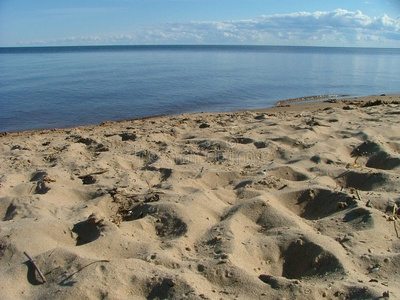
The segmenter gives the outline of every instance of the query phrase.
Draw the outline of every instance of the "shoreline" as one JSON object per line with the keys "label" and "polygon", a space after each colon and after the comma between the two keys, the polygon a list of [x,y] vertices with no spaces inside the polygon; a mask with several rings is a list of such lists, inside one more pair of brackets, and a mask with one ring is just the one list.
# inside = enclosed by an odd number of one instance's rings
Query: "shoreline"
{"label": "shoreline", "polygon": [[87,127],[100,126],[103,124],[107,124],[128,122],[138,120],[143,120],[163,117],[167,117],[183,115],[192,115],[205,113],[206,114],[216,114],[233,113],[246,111],[265,112],[274,112],[297,111],[304,110],[313,111],[331,106],[338,107],[342,107],[350,103],[359,102],[359,103],[372,101],[378,98],[385,102],[398,101],[400,100],[400,94],[386,94],[363,96],[353,96],[334,94],[336,95],[318,95],[302,97],[276,101],[274,105],[270,107],[257,109],[245,110],[239,109],[241,110],[222,112],[201,112],[176,114],[169,114],[153,115],[144,117],[129,119],[113,121],[106,120],[96,124],[80,125],[68,127],[58,127],[38,129],[31,129],[12,131],[6,131],[0,132],[0,137],[10,134],[17,134],[27,132],[39,132],[43,131],[66,130],[76,128],[83,128]]}
{"label": "shoreline", "polygon": [[291,299],[308,300],[331,299],[375,299],[400,298],[400,198],[400,94],[291,104],[273,108],[225,113],[202,113],[154,117],[63,129],[26,131],[0,135],[0,297],[6,299],[78,299],[194,299]]}
{"label": "shoreline", "polygon": [[[303,110],[310,111],[314,111],[322,109],[326,109],[328,107],[334,107],[343,108],[344,106],[353,105],[359,106],[364,104],[378,100],[389,103],[399,101],[400,99],[400,94],[379,94],[381,95],[358,96],[332,95],[331,96],[327,95],[298,98],[280,101],[273,107],[264,109],[256,110],[257,111],[272,111],[276,112],[289,111],[298,111]],[[329,99],[319,100],[313,100],[308,98],[321,97],[326,98],[325,96]]]}
{"label": "shoreline", "polygon": [[350,97],[349,95],[341,94],[325,94],[321,95],[318,95],[301,97],[283,100],[276,102],[274,106],[284,106],[288,104],[301,102],[318,101],[325,101],[327,100],[341,98]]}

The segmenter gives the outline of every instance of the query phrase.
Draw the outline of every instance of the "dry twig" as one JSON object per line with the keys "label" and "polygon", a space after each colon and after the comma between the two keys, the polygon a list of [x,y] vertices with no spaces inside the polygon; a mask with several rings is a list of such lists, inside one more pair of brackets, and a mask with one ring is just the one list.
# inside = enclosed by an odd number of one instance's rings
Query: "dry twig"
{"label": "dry twig", "polygon": [[362,200],[358,191],[359,190],[355,190],[357,197],[359,201],[363,201]]}
{"label": "dry twig", "polygon": [[32,258],[27,252],[23,252],[27,257],[31,263],[38,273],[41,278],[44,284],[46,281],[46,279],[41,271]]}
{"label": "dry twig", "polygon": [[394,223],[394,227],[396,234],[397,238],[399,238],[399,234],[396,226],[396,220],[392,223]]}
{"label": "dry twig", "polygon": [[194,177],[196,179],[201,178],[204,168],[205,167],[202,167],[198,175]]}
{"label": "dry twig", "polygon": [[65,284],[65,282],[69,280],[71,278],[76,274],[80,272],[84,269],[96,263],[106,262],[110,262],[110,260],[96,260],[98,261],[94,261],[82,267],[70,275],[63,279],[60,283],[61,284]]}
{"label": "dry twig", "polygon": [[397,210],[398,208],[396,202],[393,207],[393,219],[394,227],[396,234],[397,238],[399,238],[399,234],[396,226],[396,218]]}

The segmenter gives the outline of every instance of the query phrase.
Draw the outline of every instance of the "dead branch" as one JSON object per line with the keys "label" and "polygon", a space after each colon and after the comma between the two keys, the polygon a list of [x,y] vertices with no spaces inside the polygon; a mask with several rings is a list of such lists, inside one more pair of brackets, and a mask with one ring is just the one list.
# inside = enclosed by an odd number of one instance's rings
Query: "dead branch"
{"label": "dead branch", "polygon": [[46,279],[41,271],[35,262],[32,258],[27,252],[23,252],[25,255],[29,260],[32,265],[36,270],[41,278],[44,284],[46,281]]}

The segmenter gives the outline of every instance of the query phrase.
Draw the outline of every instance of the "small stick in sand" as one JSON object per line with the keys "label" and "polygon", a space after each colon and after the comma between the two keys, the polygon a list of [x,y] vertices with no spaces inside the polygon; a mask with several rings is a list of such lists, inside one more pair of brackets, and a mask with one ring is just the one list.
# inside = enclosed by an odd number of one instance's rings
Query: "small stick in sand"
{"label": "small stick in sand", "polygon": [[41,271],[32,258],[27,252],[23,252],[27,257],[31,263],[38,273],[41,278],[44,284],[46,281],[46,279]]}
{"label": "small stick in sand", "polygon": [[396,220],[392,223],[394,223],[394,227],[396,234],[397,238],[399,238],[399,234],[396,226]]}
{"label": "small stick in sand", "polygon": [[393,219],[394,227],[396,234],[397,238],[399,238],[399,234],[396,226],[396,215],[398,207],[396,203],[395,203],[393,207]]}
{"label": "small stick in sand", "polygon": [[358,191],[359,190],[355,190],[357,197],[359,201],[363,201],[362,200]]}
{"label": "small stick in sand", "polygon": [[146,193],[151,194],[152,192],[152,188],[148,180],[145,180],[146,184],[147,182],[148,188],[148,192]]}
{"label": "small stick in sand", "polygon": [[65,284],[65,282],[84,269],[96,263],[103,262],[110,262],[110,260],[97,260],[99,261],[94,261],[82,267],[64,279],[60,282],[61,285]]}
{"label": "small stick in sand", "polygon": [[197,179],[200,178],[202,173],[203,173],[204,167],[202,167],[199,173],[196,177],[193,178]]}

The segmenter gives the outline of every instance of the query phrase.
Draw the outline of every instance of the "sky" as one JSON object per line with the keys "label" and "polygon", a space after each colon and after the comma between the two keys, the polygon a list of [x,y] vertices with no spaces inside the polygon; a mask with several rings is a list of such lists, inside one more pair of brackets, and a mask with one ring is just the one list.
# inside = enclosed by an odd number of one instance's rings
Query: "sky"
{"label": "sky", "polygon": [[400,48],[400,0],[214,0],[37,0],[0,0],[0,46],[53,46],[76,45],[133,45],[194,44],[263,45],[287,45],[365,47],[391,47]]}

